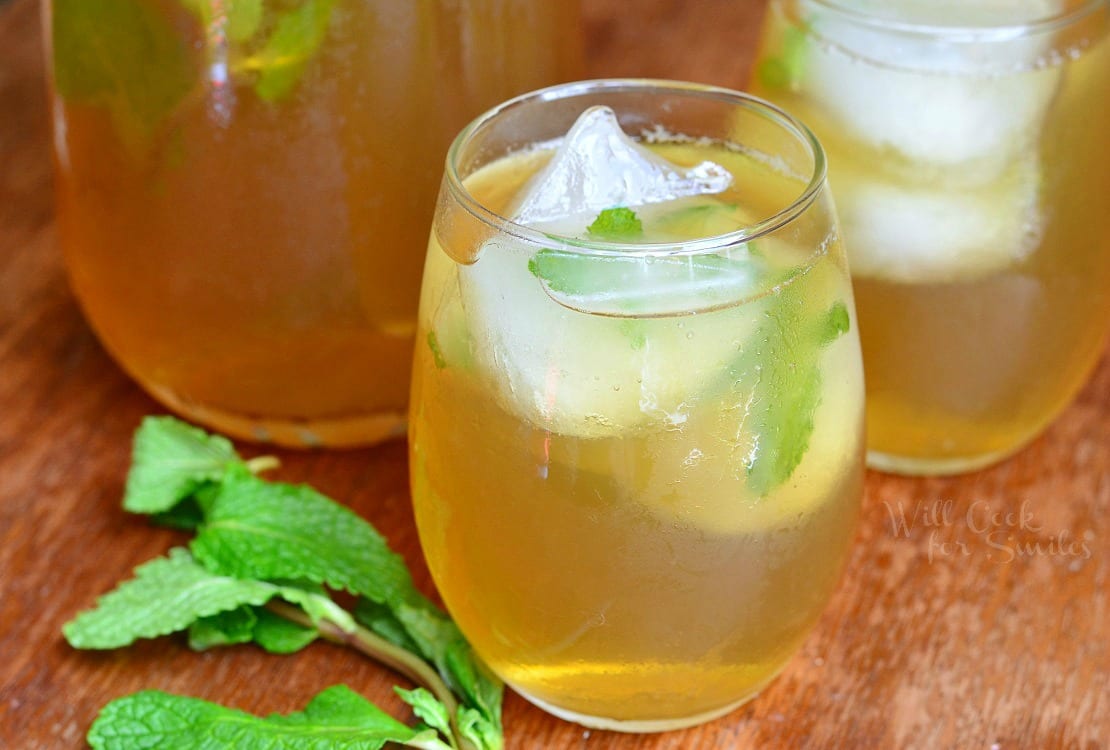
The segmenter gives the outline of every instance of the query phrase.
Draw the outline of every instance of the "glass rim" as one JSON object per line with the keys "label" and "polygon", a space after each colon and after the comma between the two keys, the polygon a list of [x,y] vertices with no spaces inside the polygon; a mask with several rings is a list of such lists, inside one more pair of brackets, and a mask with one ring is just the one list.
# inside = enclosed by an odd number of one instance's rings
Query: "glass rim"
{"label": "glass rim", "polygon": [[[676,80],[640,78],[603,78],[558,84],[514,97],[486,111],[463,128],[449,147],[445,168],[445,183],[453,198],[473,217],[491,229],[538,246],[586,256],[655,257],[686,256],[715,254],[752,241],[777,230],[797,219],[813,202],[825,185],[827,172],[825,153],[816,136],[804,123],[770,102],[750,94],[712,85]],[[652,243],[626,243],[587,239],[545,232],[514,221],[485,206],[468,191],[457,169],[461,151],[483,127],[509,110],[537,102],[557,101],[607,91],[617,93],[654,91],[724,102],[757,111],[807,145],[813,157],[812,173],[801,191],[788,205],[765,218],[731,232],[678,242]]]}
{"label": "glass rim", "polygon": [[947,42],[966,43],[1003,42],[1061,30],[1076,24],[1102,8],[1110,8],[1110,0],[1086,0],[1076,7],[1020,22],[975,25],[923,23],[877,16],[842,5],[842,0],[800,0],[830,12],[847,22],[878,31],[943,40]]}

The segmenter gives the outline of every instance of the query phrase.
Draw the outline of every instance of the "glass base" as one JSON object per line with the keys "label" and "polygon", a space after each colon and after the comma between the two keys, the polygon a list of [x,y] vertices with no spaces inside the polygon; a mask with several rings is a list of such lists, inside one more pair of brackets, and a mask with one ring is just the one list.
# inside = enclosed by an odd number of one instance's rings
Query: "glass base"
{"label": "glass base", "polygon": [[751,700],[769,684],[778,674],[778,670],[753,688],[738,700],[722,707],[691,716],[661,719],[616,719],[579,713],[558,707],[532,696],[511,683],[505,683],[526,700],[544,711],[559,718],[591,729],[595,729],[628,733],[655,733],[682,729],[706,723],[730,713]]}
{"label": "glass base", "polygon": [[168,390],[144,385],[145,389],[156,399],[180,416],[228,436],[252,442],[271,444],[292,448],[310,448],[329,447],[340,448],[372,445],[405,436],[407,427],[406,415],[402,412],[388,412],[319,420],[304,420],[258,417],[221,411],[184,401]]}
{"label": "glass base", "polygon": [[876,451],[867,451],[866,463],[868,467],[877,471],[908,476],[947,476],[971,472],[988,467],[1005,459],[1017,452],[1021,446],[1014,449],[967,457],[939,458],[915,457],[900,456]]}

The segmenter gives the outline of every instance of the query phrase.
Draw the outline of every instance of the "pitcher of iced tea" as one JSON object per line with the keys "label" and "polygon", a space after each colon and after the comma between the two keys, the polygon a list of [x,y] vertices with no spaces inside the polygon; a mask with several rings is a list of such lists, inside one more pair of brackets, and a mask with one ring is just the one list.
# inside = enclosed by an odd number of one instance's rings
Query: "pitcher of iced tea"
{"label": "pitcher of iced tea", "polygon": [[239,437],[291,445],[346,445],[375,442],[403,432],[417,301],[427,233],[446,148],[454,133],[472,116],[507,96],[574,76],[579,62],[576,4],[523,0],[467,0],[412,3],[365,0],[50,0],[44,10],[52,75],[59,234],[74,291],[99,339],[127,372],[164,405],[192,419]]}

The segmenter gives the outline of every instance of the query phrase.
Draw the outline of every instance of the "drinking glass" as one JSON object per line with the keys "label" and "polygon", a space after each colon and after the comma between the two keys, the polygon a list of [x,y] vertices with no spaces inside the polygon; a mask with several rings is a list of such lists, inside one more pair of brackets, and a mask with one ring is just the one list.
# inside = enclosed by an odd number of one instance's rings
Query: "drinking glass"
{"label": "drinking glass", "polygon": [[[747,95],[701,85],[661,81],[608,80],[558,86],[516,98],[484,114],[461,132],[449,152],[426,262],[419,315],[410,420],[411,482],[420,539],[436,585],[453,617],[481,657],[516,691],[549,712],[591,727],[651,732],[696,724],[729,711],[758,692],[797,650],[832,593],[852,538],[860,500],[863,463],[863,381],[849,276],[828,191],[821,148],[805,127],[776,108]],[[513,220],[513,209],[580,114],[596,106],[611,107],[625,132],[659,156],[688,168],[706,160],[727,168],[734,181],[721,195],[631,208],[644,219],[635,239],[598,239],[602,212],[587,233],[558,232]]]}
{"label": "drinking glass", "polygon": [[1074,396],[1098,360],[1110,316],[1110,137],[1110,4],[1102,0],[1028,0],[1006,3],[905,0],[883,4],[858,0],[771,0],[751,89],[797,114],[816,131],[829,156],[829,171],[851,263],[867,378],[869,463],[880,469],[911,474],[948,474],[984,467],[1014,453],[1040,433]]}
{"label": "drinking glass", "polygon": [[237,437],[295,445],[350,445],[403,435],[423,250],[446,148],[460,127],[481,111],[511,95],[572,77],[577,69],[577,4],[525,0],[398,2],[379,0],[52,0],[44,4],[52,70],[59,237],[75,293],[100,340],[122,367],[156,398],[180,414]]}

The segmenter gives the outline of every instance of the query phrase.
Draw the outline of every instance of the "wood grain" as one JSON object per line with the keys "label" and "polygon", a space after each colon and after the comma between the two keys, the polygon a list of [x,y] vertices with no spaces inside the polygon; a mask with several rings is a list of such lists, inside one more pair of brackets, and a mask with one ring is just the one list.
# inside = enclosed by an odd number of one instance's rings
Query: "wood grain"
{"label": "wood grain", "polygon": [[[1110,737],[1110,520],[1110,358],[1105,358],[1088,387],[1049,432],[1011,461],[990,470],[954,479],[914,480],[870,474],[861,527],[844,581],[813,635],[779,679],[755,701],[721,720],[687,731],[645,737],[590,731],[553,719],[510,694],[504,714],[509,748],[649,749],[778,747],[799,748],[1103,748]],[[163,411],[125,378],[96,344],[67,288],[53,237],[48,130],[37,9],[34,0],[13,0],[0,8],[0,748],[76,748],[101,705],[118,695],[153,687],[203,697],[255,712],[293,711],[324,686],[344,681],[398,715],[406,714],[390,691],[395,676],[334,646],[318,644],[295,656],[274,657],[244,646],[195,655],[177,638],[166,638],[111,653],[76,653],[61,640],[60,626],[134,567],[184,539],[172,531],[156,530],[118,509],[130,434],[143,415]],[[636,4],[599,0],[587,3],[591,74],[677,77],[735,86],[746,78],[763,4],[720,0],[641,0]],[[383,531],[429,589],[410,514],[403,445],[363,451],[283,454],[282,479],[310,482],[354,507]],[[1021,512],[1026,516],[991,521],[986,510]]]}

